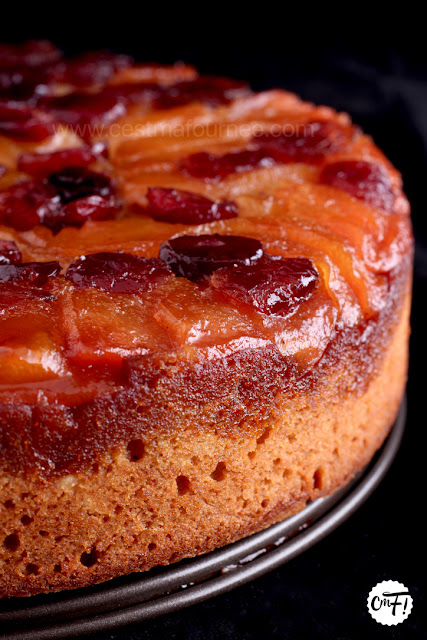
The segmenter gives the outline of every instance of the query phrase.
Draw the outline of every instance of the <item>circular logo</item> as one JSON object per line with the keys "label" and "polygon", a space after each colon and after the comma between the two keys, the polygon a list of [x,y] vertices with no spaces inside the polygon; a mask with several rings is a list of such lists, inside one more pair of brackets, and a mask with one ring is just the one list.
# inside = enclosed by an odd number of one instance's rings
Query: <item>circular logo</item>
{"label": "circular logo", "polygon": [[367,601],[368,610],[373,619],[379,623],[388,626],[400,624],[407,618],[411,612],[413,604],[413,600],[407,588],[402,583],[392,580],[388,580],[377,583],[370,592]]}

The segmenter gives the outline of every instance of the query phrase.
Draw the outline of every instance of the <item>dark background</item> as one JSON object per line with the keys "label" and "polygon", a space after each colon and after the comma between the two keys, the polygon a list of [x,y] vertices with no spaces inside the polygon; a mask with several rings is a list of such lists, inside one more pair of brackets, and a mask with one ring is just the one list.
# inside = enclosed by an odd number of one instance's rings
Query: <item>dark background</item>
{"label": "dark background", "polygon": [[[226,75],[248,80],[256,90],[278,86],[297,92],[304,98],[347,111],[375,140],[402,173],[406,192],[411,202],[417,247],[416,251],[409,387],[409,413],[403,445],[390,473],[375,494],[351,519],[318,545],[286,565],[242,588],[184,611],[131,628],[97,636],[97,640],[115,639],[184,638],[190,640],[303,639],[416,638],[427,637],[427,620],[425,594],[425,541],[421,489],[424,481],[425,449],[425,397],[426,319],[423,301],[427,292],[427,216],[425,198],[427,167],[427,51],[424,18],[410,2],[393,11],[391,5],[338,3],[281,8],[264,2],[260,5],[199,5],[195,8],[159,6],[158,13],[151,13],[145,5],[44,5],[31,9],[25,6],[9,7],[0,24],[0,40],[15,41],[31,37],[49,37],[71,54],[83,49],[106,48],[133,54],[138,60],[170,63],[178,59],[197,65],[203,72]],[[366,608],[366,596],[376,583],[387,578],[405,583],[414,599],[414,610],[404,623],[394,628],[382,627],[371,619]]]}

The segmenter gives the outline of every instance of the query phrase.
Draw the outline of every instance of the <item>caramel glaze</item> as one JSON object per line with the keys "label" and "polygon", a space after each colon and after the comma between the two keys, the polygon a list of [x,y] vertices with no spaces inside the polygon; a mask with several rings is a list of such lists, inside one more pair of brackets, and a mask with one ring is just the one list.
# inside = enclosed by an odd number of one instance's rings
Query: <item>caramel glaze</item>
{"label": "caramel glaze", "polygon": [[[64,271],[78,255],[118,250],[149,258],[158,256],[160,245],[174,236],[210,234],[238,235],[259,239],[268,255],[310,258],[320,276],[315,293],[288,318],[263,317],[255,311],[229,302],[216,291],[174,276],[147,295],[119,298],[92,289],[76,290],[62,275],[49,282],[46,301],[33,302],[18,315],[3,305],[0,315],[0,366],[0,465],[6,470],[52,476],[88,469],[95,461],[125,448],[128,441],[162,430],[177,436],[184,429],[214,429],[226,438],[260,429],[263,421],[273,418],[279,404],[309,389],[314,401],[331,366],[343,371],[343,388],[335,393],[362,393],[379,366],[411,279],[412,239],[408,204],[402,192],[400,176],[370,140],[352,125],[347,115],[303,102],[283,90],[251,95],[247,90],[224,105],[203,104],[203,99],[158,110],[147,99],[127,107],[126,115],[91,132],[91,142],[108,141],[108,158],[99,158],[91,168],[115,176],[124,205],[114,220],[90,221],[80,228],[64,227],[56,234],[42,224],[23,231],[0,225],[0,239],[14,241],[26,262],[59,260]],[[188,159],[201,152],[222,156],[248,151],[256,134],[276,125],[294,127],[315,121],[328,124],[335,136],[324,157],[255,166],[214,180],[197,178]],[[147,191],[151,187],[175,188],[204,196],[216,202],[231,201],[238,207],[238,216],[196,226],[158,222],[147,213]],[[49,152],[83,145],[83,141],[72,127],[61,125],[53,136],[39,144],[20,142],[0,135],[0,161],[7,169],[0,178],[0,191],[29,177],[16,169],[23,152]],[[321,184],[322,169],[328,164],[350,161],[376,164],[376,175],[388,182],[378,186],[379,199],[342,191],[339,181]],[[193,69],[140,66],[116,72],[108,86],[150,81],[167,86],[181,80],[184,71],[197,78]],[[34,343],[28,342],[33,323],[41,329]],[[57,95],[74,89],[60,85]],[[15,355],[25,366],[18,370]]]}
{"label": "caramel glaze", "polygon": [[342,371],[342,387],[336,386],[337,398],[345,394],[362,394],[379,367],[401,307],[402,297],[407,289],[412,260],[410,254],[403,267],[390,278],[390,303],[377,316],[354,327],[338,329],[319,362],[301,377],[274,345],[256,349],[245,349],[223,358],[195,361],[177,353],[128,358],[121,372],[123,386],[115,392],[72,407],[56,404],[47,405],[4,403],[0,406],[1,466],[14,473],[22,472],[44,476],[59,476],[90,468],[97,460],[105,459],[106,451],[122,450],[128,441],[140,438],[150,440],[150,433],[163,432],[179,437],[180,430],[213,428],[220,437],[235,438],[262,430],[262,424],[273,417],[280,402],[290,402],[301,393],[309,391],[315,403],[322,390],[322,380],[333,367]]}

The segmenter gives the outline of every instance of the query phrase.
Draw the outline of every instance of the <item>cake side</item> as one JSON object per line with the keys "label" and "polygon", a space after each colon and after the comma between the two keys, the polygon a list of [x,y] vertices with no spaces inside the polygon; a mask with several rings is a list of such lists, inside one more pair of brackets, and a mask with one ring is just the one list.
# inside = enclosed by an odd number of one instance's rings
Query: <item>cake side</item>
{"label": "cake side", "polygon": [[395,321],[387,327],[378,325],[375,337],[388,330],[390,340],[378,363],[371,362],[375,372],[362,390],[360,383],[360,354],[350,349],[346,358],[340,354],[337,365],[333,353],[325,355],[324,367],[314,385],[277,394],[268,416],[256,425],[235,425],[228,434],[218,428],[215,422],[203,430],[198,423],[171,430],[156,428],[115,448],[82,471],[51,479],[37,475],[1,473],[3,554],[3,567],[0,589],[2,596],[24,595],[89,585],[120,575],[204,553],[253,533],[302,509],[308,500],[331,493],[343,485],[369,461],[386,436],[399,408],[406,381],[410,296],[406,294],[405,302],[396,309]]}

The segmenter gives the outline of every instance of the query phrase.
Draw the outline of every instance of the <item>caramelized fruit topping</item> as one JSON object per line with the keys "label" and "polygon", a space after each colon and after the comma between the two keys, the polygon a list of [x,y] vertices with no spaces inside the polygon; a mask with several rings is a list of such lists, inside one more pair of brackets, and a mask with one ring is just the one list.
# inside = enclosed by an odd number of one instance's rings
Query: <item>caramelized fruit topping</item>
{"label": "caramelized fruit topping", "polygon": [[111,197],[115,195],[115,188],[110,178],[105,175],[80,166],[74,166],[63,169],[49,175],[48,181],[56,190],[64,204],[87,196],[96,195],[104,197]]}
{"label": "caramelized fruit topping", "polygon": [[15,184],[0,193],[0,223],[20,231],[30,230],[48,218],[55,216],[60,206],[60,198],[56,190],[52,186],[45,182],[31,181],[24,182]]}
{"label": "caramelized fruit topping", "polygon": [[116,189],[109,177],[82,167],[68,167],[50,175],[47,179],[27,181],[19,183],[0,193],[0,223],[22,231],[28,230],[40,224],[44,225],[50,228],[56,233],[66,226],[81,226],[89,219],[98,220],[111,219],[117,212]]}
{"label": "caramelized fruit topping", "polygon": [[124,84],[114,84],[103,87],[100,94],[105,97],[111,97],[126,104],[132,104],[140,102],[147,102],[151,104],[155,99],[161,97],[163,89],[160,85],[153,83],[128,83]]}
{"label": "caramelized fruit topping", "polygon": [[21,101],[35,104],[39,96],[48,92],[49,74],[44,68],[18,67],[7,69],[0,69],[0,97],[6,100],[15,101]]}
{"label": "caramelized fruit topping", "polygon": [[18,160],[18,170],[38,178],[42,178],[51,174],[70,167],[86,167],[98,158],[92,147],[86,146],[62,150],[50,153],[25,153],[20,156]]}
{"label": "caramelized fruit topping", "polygon": [[178,106],[195,101],[203,102],[212,106],[216,106],[222,104],[226,104],[232,100],[248,93],[248,84],[221,77],[209,76],[204,76],[190,80],[180,82],[163,89],[160,96],[156,99],[155,106],[160,109]]}
{"label": "caramelized fruit topping", "polygon": [[73,85],[79,87],[89,86],[95,84],[104,84],[115,72],[126,68],[132,65],[133,59],[127,55],[119,54],[115,54],[108,51],[91,51],[79,55],[58,64],[53,74],[55,80],[59,82]]}
{"label": "caramelized fruit topping", "polygon": [[48,97],[39,103],[58,121],[69,126],[79,128],[77,132],[83,139],[88,139],[100,132],[97,130],[91,131],[91,125],[106,125],[123,116],[126,112],[126,108],[122,99],[118,96],[86,93],[73,93],[55,97]]}
{"label": "caramelized fruit topping", "polygon": [[323,169],[320,176],[320,182],[345,191],[354,197],[363,200],[373,207],[381,208],[389,212],[393,210],[395,201],[395,197],[390,179],[385,169],[381,166],[377,164],[365,161],[344,160],[337,162],[328,164]]}
{"label": "caramelized fruit topping", "polygon": [[298,126],[290,133],[283,132],[278,134],[266,132],[259,134],[252,139],[252,143],[257,143],[261,149],[270,154],[277,163],[302,162],[313,164],[321,162],[325,155],[340,150],[345,146],[347,139],[343,128],[335,123],[326,121],[312,121]]}
{"label": "caramelized fruit topping", "polygon": [[22,103],[11,101],[0,101],[0,134],[19,140],[33,142],[39,142],[54,134],[55,129],[55,122],[52,116],[37,109],[28,106]]}
{"label": "caramelized fruit topping", "polygon": [[49,278],[56,276],[60,273],[61,267],[57,261],[43,263],[35,262],[16,264],[0,264],[0,283],[9,283],[23,285],[29,285],[37,287],[43,287],[47,282]]}
{"label": "caramelized fruit topping", "polygon": [[186,174],[196,178],[214,181],[218,181],[233,173],[239,173],[248,171],[255,168],[271,166],[275,164],[274,158],[262,149],[253,148],[253,149],[232,152],[219,156],[205,152],[200,152],[189,156],[180,162],[179,167]]}
{"label": "caramelized fruit topping", "polygon": [[311,296],[318,282],[318,273],[310,260],[303,258],[266,258],[252,265],[240,264],[236,266],[219,269],[212,275],[211,282],[214,288],[220,291],[232,300],[245,303],[266,314],[284,316],[291,314],[300,304]]}
{"label": "caramelized fruit topping", "polygon": [[99,253],[81,257],[72,263],[64,276],[73,283],[76,288],[95,288],[114,293],[145,293],[150,291],[167,280],[171,275],[171,271],[161,260],[154,258],[146,258],[124,253]]}
{"label": "caramelized fruit topping", "polygon": [[170,240],[161,245],[158,256],[167,263],[176,275],[185,277],[194,281],[210,275],[216,270],[222,267],[232,267],[236,265],[251,265],[258,261],[263,255],[262,243],[252,238],[240,236],[213,234],[209,235],[192,236],[184,235]]}
{"label": "caramelized fruit topping", "polygon": [[61,52],[51,42],[44,40],[30,40],[19,44],[0,44],[0,68],[25,67],[36,67],[53,63],[59,60],[62,56]]}
{"label": "caramelized fruit topping", "polygon": [[238,213],[237,205],[232,201],[215,202],[203,196],[193,193],[170,188],[159,188],[149,188],[147,193],[148,207],[147,211],[155,220],[172,223],[179,223],[189,225],[195,225],[207,223],[223,219],[227,219],[237,217]]}
{"label": "caramelized fruit topping", "polygon": [[19,264],[22,260],[22,255],[14,241],[0,239],[0,265],[9,264]]}
{"label": "caramelized fruit topping", "polygon": [[292,133],[280,132],[264,132],[252,137],[248,149],[240,151],[234,151],[219,156],[204,152],[193,154],[180,162],[180,169],[185,173],[195,178],[218,181],[233,173],[239,173],[262,167],[267,167],[280,163],[303,162],[311,164],[319,164],[327,154],[344,148],[347,138],[343,128],[335,123],[313,121],[297,127]]}
{"label": "caramelized fruit topping", "polygon": [[46,220],[44,223],[56,232],[67,226],[81,227],[87,220],[104,220],[113,219],[117,211],[117,208],[113,199],[108,198],[97,195],[92,195],[75,200],[64,205],[55,217],[51,220]]}

